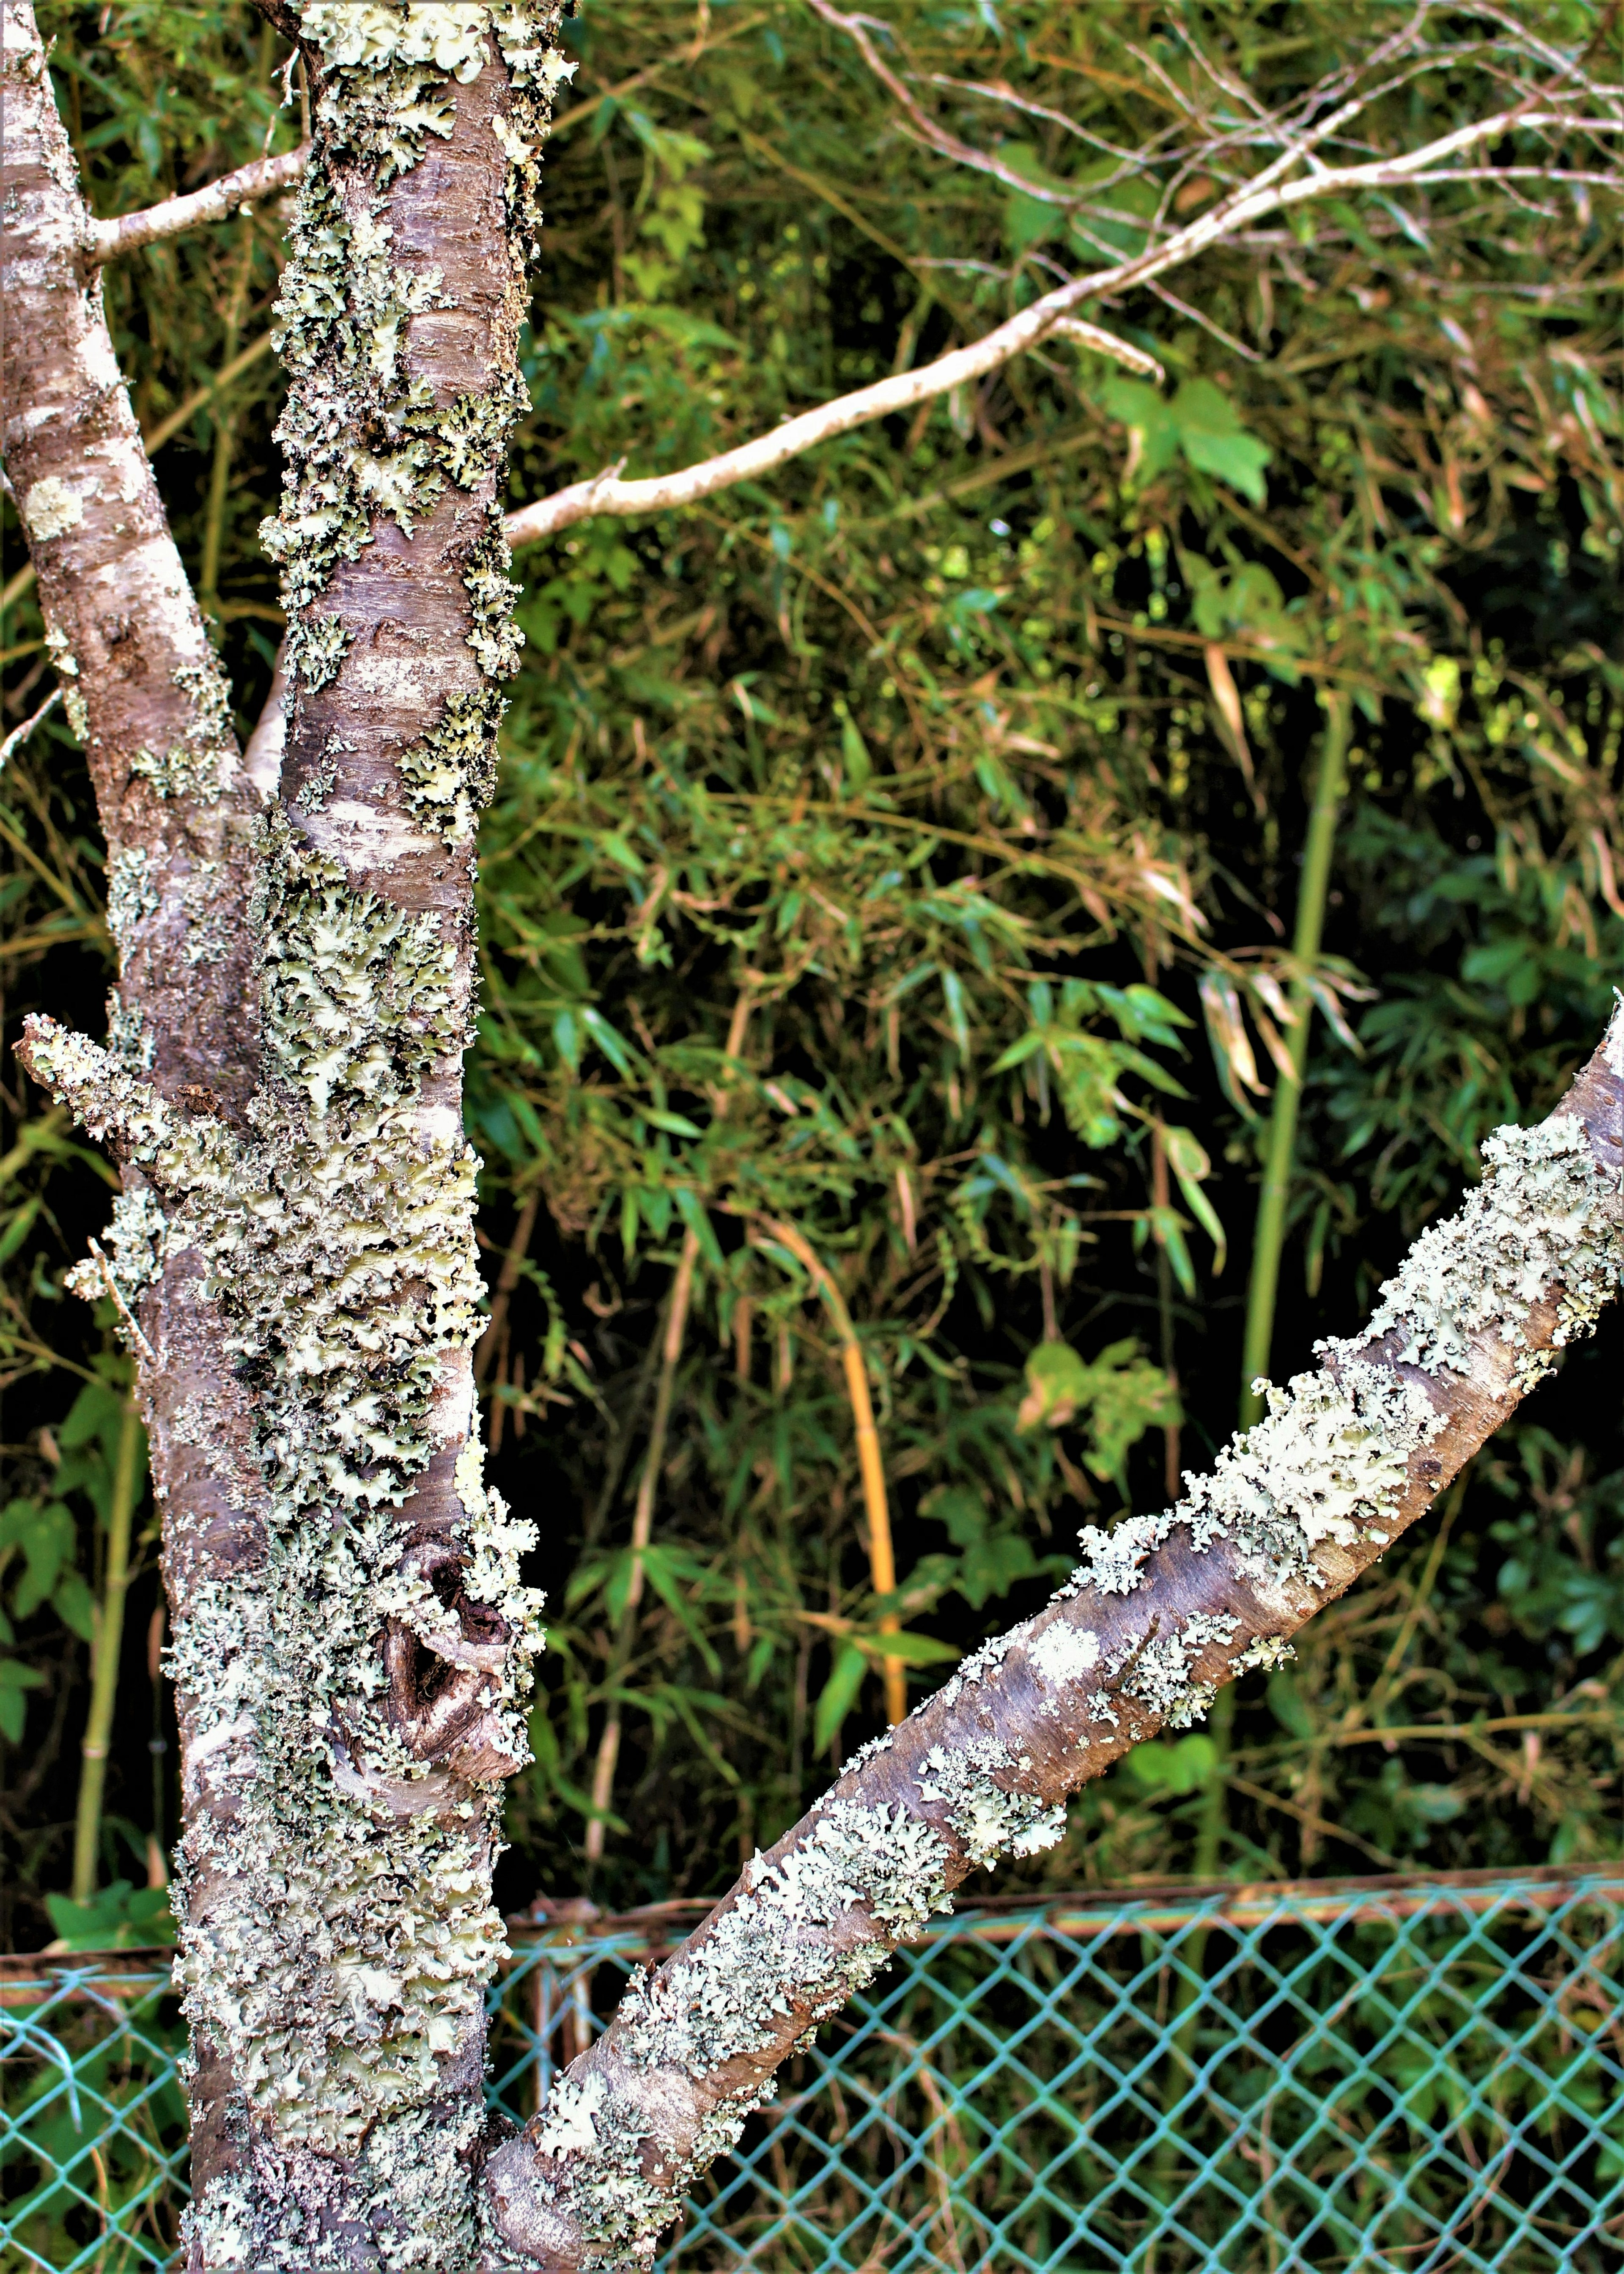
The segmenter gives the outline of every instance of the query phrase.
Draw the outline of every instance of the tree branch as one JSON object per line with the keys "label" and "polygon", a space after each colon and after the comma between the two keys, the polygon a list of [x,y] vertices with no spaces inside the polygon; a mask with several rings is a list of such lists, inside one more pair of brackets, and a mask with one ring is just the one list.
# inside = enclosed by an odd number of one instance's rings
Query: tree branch
{"label": "tree branch", "polygon": [[6,462],[38,581],[48,647],[73,731],[86,744],[109,852],[109,917],[120,951],[119,1014],[161,1090],[202,1084],[229,1106],[252,1088],[259,1011],[248,969],[250,840],[260,799],[242,777],[228,693],[174,541],[105,322],[99,271],[86,278],[80,260],[90,222],[28,0],[5,0],[0,17],[5,109],[4,433]]}
{"label": "tree branch", "polygon": [[294,184],[302,175],[311,153],[308,142],[290,152],[251,162],[192,192],[125,215],[89,222],[85,254],[87,264],[97,267],[116,257],[229,215],[272,196]]}
{"label": "tree branch", "polygon": [[1289,1656],[1288,1637],[1393,1545],[1553,1365],[1555,1349],[1590,1328],[1624,1268],[1624,1000],[1605,1040],[1552,1118],[1532,1130],[1503,1129],[1485,1146],[1485,1178],[1455,1216],[1424,1232],[1358,1337],[1320,1345],[1323,1365],[1269,1395],[1267,1419],[1231,1443],[1173,1510],[1082,1532],[1083,1562],[1043,1612],[982,1649],[898,1728],[863,1750],[808,1816],[762,1856],[661,1969],[635,1977],[605,2034],[555,2082],[545,2109],[486,2164],[487,2274],[526,2263],[558,2274],[604,2264],[646,2265],[686,2187],[737,2140],[745,2117],[771,2094],[777,2067],[936,1912],[971,1870],[1053,1844],[1064,1829],[1065,1797],[1155,1731],[1199,1719],[1222,1683]]}
{"label": "tree branch", "polygon": [[[1059,285],[984,337],[915,370],[898,373],[789,418],[771,433],[673,474],[622,480],[618,466],[508,515],[506,533],[515,548],[542,541],[593,516],[624,517],[691,505],[739,483],[760,478],[830,439],[979,380],[1076,320],[1074,312],[1085,302],[1119,295],[1185,263],[1267,214],[1314,200],[1456,177],[1450,160],[1509,131],[1559,126],[1614,133],[1624,128],[1624,118],[1583,118],[1556,109],[1530,112],[1521,106],[1495,113],[1403,155],[1335,169],[1321,167],[1294,181],[1282,177],[1308,154],[1305,142],[1297,141],[1262,171],[1160,245],[1136,257]],[[1103,331],[1094,331],[1087,344],[1142,369],[1144,356]]]}

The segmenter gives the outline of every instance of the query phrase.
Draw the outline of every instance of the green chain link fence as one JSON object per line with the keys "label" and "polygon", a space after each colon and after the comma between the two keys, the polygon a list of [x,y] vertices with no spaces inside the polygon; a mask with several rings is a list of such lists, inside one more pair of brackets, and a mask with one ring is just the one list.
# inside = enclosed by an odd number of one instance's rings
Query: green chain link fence
{"label": "green chain link fence", "polygon": [[[1055,2270],[1069,2274],[1283,2274],[1298,2268],[1396,2274],[1619,2270],[1624,2254],[1624,1873],[1615,1870],[1217,1891],[1199,1898],[1114,1894],[971,1913],[936,1926],[784,2071],[779,2096],[695,2198],[661,2265],[688,2274]],[[177,1999],[147,1961],[4,1962],[1,2267],[121,2274],[170,2264],[187,2185]],[[630,1970],[683,1932],[672,1909],[633,1921],[557,1923],[516,1945],[492,1992],[492,2105],[521,2120],[535,2110],[553,2070],[600,2029]]]}

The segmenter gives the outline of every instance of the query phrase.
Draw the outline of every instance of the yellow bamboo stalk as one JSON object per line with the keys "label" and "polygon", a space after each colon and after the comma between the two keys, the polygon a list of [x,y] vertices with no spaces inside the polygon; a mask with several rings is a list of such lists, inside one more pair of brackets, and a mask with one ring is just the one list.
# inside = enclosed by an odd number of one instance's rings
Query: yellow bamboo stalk
{"label": "yellow bamboo stalk", "polygon": [[[871,1581],[876,1597],[892,1594],[897,1584],[893,1547],[883,1464],[863,1358],[850,1314],[838,1285],[803,1236],[793,1226],[777,1219],[762,1219],[762,1229],[801,1262],[825,1300],[836,1327],[853,1425],[868,1532]],[[893,1728],[906,1717],[906,1668],[900,1658],[883,1658],[883,1680],[887,1720]],[[882,1634],[899,1632],[901,1621],[894,1612],[883,1615],[878,1624]]]}

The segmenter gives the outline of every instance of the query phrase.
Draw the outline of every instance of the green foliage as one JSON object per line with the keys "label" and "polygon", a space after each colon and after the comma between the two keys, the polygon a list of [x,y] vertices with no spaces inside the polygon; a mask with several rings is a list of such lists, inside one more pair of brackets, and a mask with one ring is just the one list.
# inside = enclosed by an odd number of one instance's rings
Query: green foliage
{"label": "green foliage", "polygon": [[1188,468],[1222,478],[1255,505],[1263,505],[1267,493],[1263,473],[1273,455],[1268,447],[1244,430],[1234,404],[1213,382],[1204,379],[1185,380],[1169,400],[1156,388],[1137,380],[1112,379],[1101,392],[1104,409],[1130,429],[1131,448],[1124,480],[1135,473],[1147,483],[1169,471],[1181,456]]}
{"label": "green foliage", "polygon": [[1152,1426],[1176,1427],[1181,1418],[1177,1398],[1164,1371],[1143,1361],[1139,1343],[1131,1337],[1107,1346],[1088,1366],[1064,1343],[1045,1343],[1029,1356],[1026,1368],[1027,1390],[1017,1414],[1017,1431],[1025,1434],[1041,1427],[1059,1429],[1086,1413],[1088,1441],[1086,1465],[1096,1478],[1114,1480],[1124,1492],[1127,1454]]}
{"label": "green foliage", "polygon": [[128,1880],[116,1879],[87,1901],[76,1902],[62,1895],[47,1895],[46,1907],[56,1932],[59,1948],[65,1952],[162,1947],[174,1942],[175,1928],[167,1887],[136,1888]]}
{"label": "green foliage", "polygon": [[[526,650],[481,847],[484,1000],[468,1097],[503,1317],[481,1354],[495,1481],[543,1526],[553,1621],[533,1768],[513,1794],[508,1889],[574,1894],[605,1713],[625,1721],[600,1901],[709,1889],[802,1811],[844,1748],[878,1725],[885,1659],[901,1649],[916,1693],[981,1634],[1036,1607],[1081,1522],[1159,1501],[1169,1457],[1198,1466],[1229,1430],[1258,1148],[1294,975],[1317,1003],[1277,1366],[1354,1323],[1410,1236],[1471,1177],[1487,1129],[1548,1110],[1624,976],[1616,585],[1622,498],[1604,272],[1612,194],[1510,202],[1480,184],[1297,211],[1107,312],[1169,373],[1161,388],[1065,343],[678,516],[583,523],[522,561]],[[919,97],[1044,198],[945,162],[906,133],[851,47],[802,11],[655,0],[590,0],[570,34],[581,68],[548,152],[544,271],[531,314],[515,502],[601,471],[675,469],[989,328],[1053,277],[1139,247],[1158,198],[1212,195],[1154,154],[1136,176],[1093,153],[1150,148],[1178,91],[1212,122],[1225,83],[1279,106],[1386,32],[1385,9],[1121,11],[1037,0],[1014,14],[899,1],[885,18]],[[1546,1396],[1547,1453],[1497,1449],[1457,1509],[1441,1562],[1424,1536],[1310,1630],[1298,1668],[1247,1685],[1226,1863],[1256,1874],[1613,1850],[1618,1816],[1612,1685],[1619,1468],[1616,1329]],[[11,1091],[0,1174],[4,1344],[16,1589],[59,1506],[79,1531],[0,1669],[0,1729],[64,1664],[66,1577],[92,1585],[102,1422],[62,1427],[105,1329],[60,1288],[105,1209],[106,1175],[56,1118]],[[279,111],[281,48],[246,4],[52,3],[41,11],[97,211],[129,210],[297,139],[298,102]],[[93,1004],[107,976],[97,842],[81,758],[53,719],[0,777],[7,1013]],[[279,630],[274,576],[252,533],[276,492],[274,361],[193,407],[156,461],[185,558],[200,568],[225,451],[216,616],[244,726],[256,715]],[[157,246],[109,272],[109,310],[149,432],[267,326],[282,251],[274,212]],[[1057,1880],[1186,1866],[1200,1735],[1141,1750],[1079,1803]],[[1305,814],[1301,770],[1325,686],[1348,690],[1357,718],[1323,962],[1297,975],[1286,953]],[[853,1419],[831,1314],[767,1226],[792,1224],[838,1283],[871,1382],[900,1578],[876,1596]],[[1435,21],[1454,57],[1393,91],[1367,124],[1372,145],[1448,132],[1489,92],[1466,16]],[[699,1245],[628,1658],[616,1658],[669,1289],[687,1234]],[[5,1827],[34,1884],[62,1882],[60,1766]],[[27,597],[4,620],[8,728],[44,691],[42,626]],[[1603,1718],[1386,1750],[1368,1731],[1555,1712]],[[140,1743],[114,1775],[146,1806]],[[1242,731],[1225,714],[1209,649],[1233,679]]]}

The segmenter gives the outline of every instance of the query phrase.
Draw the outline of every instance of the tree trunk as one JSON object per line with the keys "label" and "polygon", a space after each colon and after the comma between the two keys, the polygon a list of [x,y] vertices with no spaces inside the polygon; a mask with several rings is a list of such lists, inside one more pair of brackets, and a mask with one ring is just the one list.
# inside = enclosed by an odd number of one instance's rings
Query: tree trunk
{"label": "tree trunk", "polygon": [[101,319],[98,287],[73,273],[89,230],[28,8],[6,0],[7,135],[19,255],[8,276],[8,449],[62,669],[81,684],[124,964],[124,998],[106,1050],[38,1021],[28,1061],[126,1164],[111,1270],[141,1310],[135,1342],[164,1518],[185,1796],[178,1962],[194,2043],[192,2267],[468,2265],[483,2125],[484,1990],[502,1933],[490,1899],[501,1779],[519,1765],[538,1600],[517,1583],[517,1556],[534,1539],[482,1485],[470,1352],[477,1333],[473,1156],[461,1132],[461,1066],[473,1004],[473,826],[492,779],[501,682],[517,655],[499,503],[509,426],[526,397],[515,359],[555,56],[557,4],[383,9],[309,0],[298,27],[315,85],[317,132],[278,308],[289,378],[283,511],[267,538],[282,562],[289,621],[288,728],[279,794],[266,802],[238,765],[218,672],[167,530]]}

